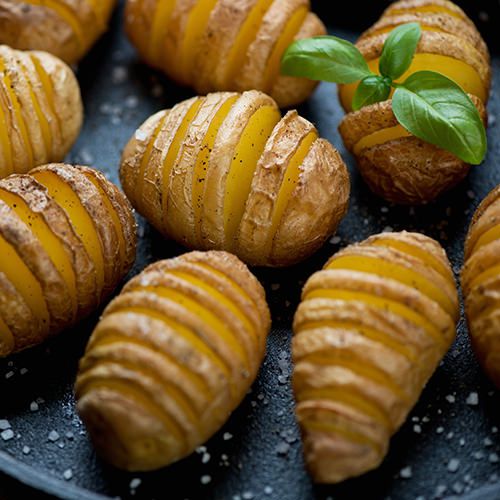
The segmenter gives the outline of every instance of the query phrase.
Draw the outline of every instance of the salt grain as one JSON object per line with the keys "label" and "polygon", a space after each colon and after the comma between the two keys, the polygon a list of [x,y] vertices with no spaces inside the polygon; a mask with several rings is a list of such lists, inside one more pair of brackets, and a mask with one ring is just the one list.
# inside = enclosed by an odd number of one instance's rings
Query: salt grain
{"label": "salt grain", "polygon": [[230,440],[234,437],[233,436],[231,433],[227,432],[226,431],[223,435],[223,440],[226,441]]}
{"label": "salt grain", "polygon": [[12,371],[10,371],[5,374],[5,379],[10,379],[13,375],[14,377],[14,372]]}
{"label": "salt grain", "polygon": [[448,463],[447,467],[448,471],[454,473],[458,471],[460,465],[460,461],[458,459],[454,458],[452,458]]}
{"label": "salt grain", "polygon": [[13,429],[8,429],[1,432],[0,435],[3,441],[8,441],[14,438],[14,432],[11,430]]}
{"label": "salt grain", "polygon": [[420,425],[417,424],[413,426],[413,431],[418,434],[420,434],[422,431],[422,429]]}
{"label": "salt grain", "polygon": [[489,456],[489,462],[493,464],[499,463],[500,459],[497,453],[491,453]]}
{"label": "salt grain", "polygon": [[340,243],[341,242],[341,238],[339,236],[335,236],[331,238],[330,241],[331,244],[336,245]]}
{"label": "salt grain", "polygon": [[489,447],[493,445],[493,441],[488,437],[483,440],[483,443],[485,447]]}
{"label": "salt grain", "polygon": [[446,401],[448,401],[450,404],[455,403],[455,396],[450,394],[445,397]]}
{"label": "salt grain", "polygon": [[0,431],[1,431],[12,428],[8,420],[4,419],[1,419],[0,422]]}
{"label": "salt grain", "polygon": [[30,411],[35,412],[39,410],[39,406],[37,402],[35,401],[34,401],[30,403]]}
{"label": "salt grain", "polygon": [[142,481],[140,478],[134,478],[130,481],[129,486],[130,490],[134,490],[138,488],[141,485]]}
{"label": "salt grain", "polygon": [[403,468],[400,472],[400,477],[404,479],[408,479],[412,477],[412,470],[411,466],[410,466]]}
{"label": "salt grain", "polygon": [[73,475],[73,473],[71,469],[68,469],[64,471],[63,475],[64,479],[68,481],[72,479]]}
{"label": "salt grain", "polygon": [[58,441],[60,437],[59,433],[57,431],[53,430],[49,433],[48,437],[49,441],[54,442]]}
{"label": "salt grain", "polygon": [[243,500],[252,500],[254,498],[254,494],[253,493],[249,491],[250,492],[244,492],[242,495]]}
{"label": "salt grain", "polygon": [[148,138],[148,134],[144,131],[140,129],[138,129],[135,133],[135,139],[138,141],[144,141]]}
{"label": "salt grain", "polygon": [[471,392],[467,398],[466,400],[466,404],[472,406],[477,406],[479,403],[479,397],[477,392]]}
{"label": "salt grain", "polygon": [[22,450],[23,454],[27,455],[31,452],[31,448],[27,446],[24,446]]}
{"label": "salt grain", "polygon": [[201,484],[206,485],[210,483],[211,481],[211,476],[208,475],[204,475],[200,477],[200,480]]}
{"label": "salt grain", "polygon": [[273,488],[269,486],[266,486],[264,489],[264,493],[267,495],[271,495],[273,491]]}
{"label": "salt grain", "polygon": [[202,458],[201,460],[203,464],[205,464],[209,462],[211,457],[210,454],[205,452],[202,456]]}

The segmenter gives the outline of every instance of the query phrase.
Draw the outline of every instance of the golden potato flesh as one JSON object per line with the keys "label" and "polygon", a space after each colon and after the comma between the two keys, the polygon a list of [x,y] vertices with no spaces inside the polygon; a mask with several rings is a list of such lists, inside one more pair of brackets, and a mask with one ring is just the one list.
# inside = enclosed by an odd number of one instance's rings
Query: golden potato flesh
{"label": "golden potato flesh", "polygon": [[79,86],[74,74],[68,66],[52,55],[42,52],[22,52],[0,45],[0,179],[12,173],[25,173],[36,166],[63,160],[76,140],[83,122],[83,112]]}
{"label": "golden potato flesh", "polygon": [[[384,43],[390,31],[400,25],[411,22],[418,22],[422,29],[422,36],[414,59],[409,69],[397,82],[402,82],[413,73],[424,70],[436,71],[455,81],[468,93],[477,96],[485,105],[488,100],[491,82],[490,56],[486,44],[472,22],[459,7],[447,0],[403,0],[392,4],[384,13],[380,20],[362,35],[356,44],[373,72],[379,73],[379,62]],[[352,111],[352,101],[359,82],[339,86],[339,97],[342,105],[347,112]]]}
{"label": "golden potato flesh", "polygon": [[52,164],[34,169],[29,174],[8,176],[0,182],[0,356],[4,356],[39,343],[73,324],[98,306],[117,285],[129,270],[135,259],[135,222],[130,205],[124,195],[100,173],[87,167],[76,167],[60,164]]}
{"label": "golden potato flesh", "polygon": [[[451,153],[419,139],[411,134],[399,124],[392,110],[392,100],[364,107],[360,111],[348,113],[341,122],[339,129],[346,148],[355,156],[359,170],[372,191],[393,203],[418,205],[428,203],[463,180],[470,170],[470,166]],[[470,95],[472,99],[486,124],[486,111],[481,101],[477,97]]]}
{"label": "golden potato flesh", "polygon": [[340,156],[330,143],[320,138],[314,126],[294,111],[282,118],[275,101],[261,92],[251,91],[243,93],[216,93],[182,102],[170,110],[162,111],[148,119],[129,141],[122,158],[121,178],[124,189],[135,208],[162,233],[193,249],[215,249],[231,251],[251,265],[283,266],[297,262],[317,250],[336,227],[347,209],[349,190],[349,180],[346,167]]}
{"label": "golden potato flesh", "polygon": [[485,371],[497,386],[500,387],[500,186],[497,186],[486,198],[477,210],[468,233],[465,250],[465,264],[462,271],[462,286],[465,299],[465,305],[472,344],[477,356]]}
{"label": "golden potato flesh", "polygon": [[117,1],[113,0],[94,0],[90,1],[72,0],[0,0],[0,42],[20,50],[39,50],[48,52],[55,55],[69,64],[77,63],[90,49],[95,42],[107,29],[108,23]]}
{"label": "golden potato flesh", "polygon": [[349,246],[332,257],[322,270],[313,275],[306,283],[294,321],[293,356],[294,364],[293,385],[296,401],[296,415],[302,431],[305,459],[314,480],[321,483],[336,483],[378,467],[386,454],[391,436],[397,431],[418,399],[424,386],[449,348],[455,336],[455,325],[459,317],[459,304],[453,275],[445,252],[437,242],[421,234],[403,232],[378,234],[359,244]]}
{"label": "golden potato flesh", "polygon": [[295,40],[326,34],[326,29],[322,23],[310,10],[310,0],[128,0],[125,15],[125,23],[128,36],[146,62],[163,71],[171,78],[182,84],[192,87],[200,94],[215,91],[242,91],[256,89],[267,93],[273,97],[281,107],[288,107],[304,101],[316,87],[317,83],[309,80],[280,76],[281,58],[288,46]]}
{"label": "golden potato flesh", "polygon": [[134,471],[157,469],[185,457],[212,436],[223,424],[244,397],[255,378],[264,355],[270,317],[263,290],[258,281],[236,257],[224,252],[191,252],[177,258],[158,262],[150,266],[126,285],[121,294],[111,302],[92,335],[76,381],[77,408],[99,453],[114,466]]}

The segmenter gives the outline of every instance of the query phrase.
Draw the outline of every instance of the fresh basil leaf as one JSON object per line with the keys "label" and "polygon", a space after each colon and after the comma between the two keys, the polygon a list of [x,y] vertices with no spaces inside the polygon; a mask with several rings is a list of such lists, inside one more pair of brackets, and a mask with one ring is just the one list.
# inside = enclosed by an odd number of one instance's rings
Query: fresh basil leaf
{"label": "fresh basil leaf", "polygon": [[281,66],[282,73],[289,76],[304,77],[314,80],[320,80],[343,84],[354,83],[372,74],[364,58],[357,48],[352,43],[333,36],[319,36],[313,38],[298,40],[291,44],[286,51],[282,59]]}
{"label": "fresh basil leaf", "polygon": [[379,69],[381,74],[395,80],[402,76],[409,68],[413,59],[422,34],[420,25],[417,23],[408,23],[400,26],[391,31],[384,45],[379,64]]}
{"label": "fresh basil leaf", "polygon": [[454,154],[465,162],[472,164],[478,164],[482,162],[487,150],[487,143],[485,127],[478,111],[472,101],[459,85],[441,74],[430,71],[421,71],[413,74],[402,85],[398,85],[393,97],[392,107],[395,115],[400,124],[414,135],[427,142],[433,144]]}
{"label": "fresh basil leaf", "polygon": [[365,106],[386,100],[388,99],[391,91],[391,80],[377,75],[372,76],[369,76],[363,79],[356,90],[352,103],[352,107],[355,112]]}

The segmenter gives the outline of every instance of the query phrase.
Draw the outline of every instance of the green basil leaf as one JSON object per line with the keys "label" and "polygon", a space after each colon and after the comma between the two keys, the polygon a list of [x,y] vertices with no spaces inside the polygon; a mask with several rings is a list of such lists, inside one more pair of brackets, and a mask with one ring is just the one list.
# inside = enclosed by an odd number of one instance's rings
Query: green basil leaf
{"label": "green basil leaf", "polygon": [[384,45],[379,64],[379,69],[381,74],[395,80],[402,76],[409,68],[414,57],[419,42],[421,37],[421,26],[417,23],[409,23],[399,26],[391,31]]}
{"label": "green basil leaf", "polygon": [[372,74],[364,58],[357,48],[352,43],[333,36],[319,36],[313,38],[298,40],[290,45],[283,56],[281,64],[281,70],[283,74],[296,77],[304,77],[314,80],[320,80],[343,84],[356,82]]}
{"label": "green basil leaf", "polygon": [[441,74],[430,71],[420,71],[411,75],[404,84],[398,86],[394,94],[392,103],[394,114],[401,125],[414,135],[427,142],[433,144],[454,154],[465,162],[472,164],[478,164],[482,162],[487,150],[487,143],[485,127],[478,111],[472,101],[459,85]]}
{"label": "green basil leaf", "polygon": [[365,106],[387,100],[391,91],[391,82],[387,78],[376,75],[370,76],[363,79],[356,90],[352,103],[352,107],[355,112]]}

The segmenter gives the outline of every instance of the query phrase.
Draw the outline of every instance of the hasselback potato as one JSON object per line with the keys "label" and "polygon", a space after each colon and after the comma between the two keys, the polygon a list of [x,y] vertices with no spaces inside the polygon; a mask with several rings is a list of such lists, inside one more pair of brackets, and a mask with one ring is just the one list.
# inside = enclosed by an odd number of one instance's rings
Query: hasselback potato
{"label": "hasselback potato", "polygon": [[263,290],[258,281],[235,256],[222,252],[194,252],[153,264],[127,284],[120,295],[111,302],[91,337],[86,353],[81,362],[76,384],[77,408],[99,453],[115,466],[129,470],[149,470],[161,467],[187,456],[217,431],[244,397],[255,378],[264,355],[270,317]]}
{"label": "hasselback potato", "polygon": [[192,87],[200,94],[216,91],[231,91],[260,90],[269,94],[283,107],[295,105],[305,100],[318,84],[310,80],[293,78],[280,75],[281,58],[287,47],[295,40],[326,34],[326,29],[317,16],[310,12],[310,0],[164,0],[128,0],[125,14],[126,32],[143,59],[149,64],[164,71],[173,80]]}
{"label": "hasselback potato", "polygon": [[485,199],[476,211],[467,237],[465,249],[465,263],[462,273],[462,286],[465,299],[466,312],[472,344],[478,358],[487,373],[496,385],[500,388],[500,186],[497,186]]}
{"label": "hasselback potato", "polygon": [[5,46],[0,46],[0,179],[12,173],[25,173],[35,166],[63,160],[77,138],[82,124],[83,114],[81,98],[78,83],[71,69],[54,56],[43,52],[27,52],[17,51]]}
{"label": "hasselback potato", "polygon": [[296,262],[315,252],[335,229],[347,209],[349,190],[349,181],[346,166],[335,148],[327,141],[319,138],[315,126],[292,111],[282,119],[275,101],[261,92],[251,91],[243,93],[216,93],[182,102],[170,110],[161,111],[145,122],[132,138],[124,151],[121,168],[122,185],[133,206],[162,233],[193,249],[217,249],[231,251],[251,265],[283,266]]}
{"label": "hasselback potato", "polygon": [[98,306],[128,272],[135,259],[135,222],[130,205],[124,195],[100,173],[90,168],[56,164],[35,168],[29,174],[8,176],[0,182],[0,356],[4,356],[39,343],[73,324]]}
{"label": "hasselback potato", "polygon": [[[359,83],[339,86],[339,97],[344,108],[348,113],[341,123],[340,131],[346,146],[356,158],[361,173],[373,191],[391,202],[402,204],[420,204],[429,202],[461,181],[469,173],[470,166],[452,154],[417,138],[399,125],[393,112],[391,100],[368,106],[352,113],[352,100]],[[441,73],[457,83],[468,93],[486,125],[486,105],[490,89],[491,73],[489,53],[484,41],[472,22],[460,8],[448,0],[402,0],[389,6],[379,21],[364,33],[356,44],[373,72],[379,73],[379,61],[385,41],[394,27],[413,22],[420,23],[422,36],[412,63],[407,72],[396,81],[403,82],[410,75],[418,71],[427,70]]]}
{"label": "hasselback potato", "polygon": [[69,64],[77,63],[90,49],[97,39],[106,31],[110,17],[116,4],[116,0],[93,0],[89,1],[73,0],[0,0],[0,42],[21,50],[40,50],[49,52],[57,56]]}
{"label": "hasselback potato", "polygon": [[315,481],[323,483],[335,483],[361,474],[378,466],[386,454],[390,438],[402,424],[419,397],[423,388],[448,349],[455,336],[455,324],[459,316],[459,304],[453,275],[445,253],[437,242],[421,234],[401,232],[380,234],[348,247],[334,255],[323,268],[309,279],[304,288],[301,302],[294,319],[293,358],[294,362],[293,387],[297,403],[296,412],[303,436],[305,459]]}

